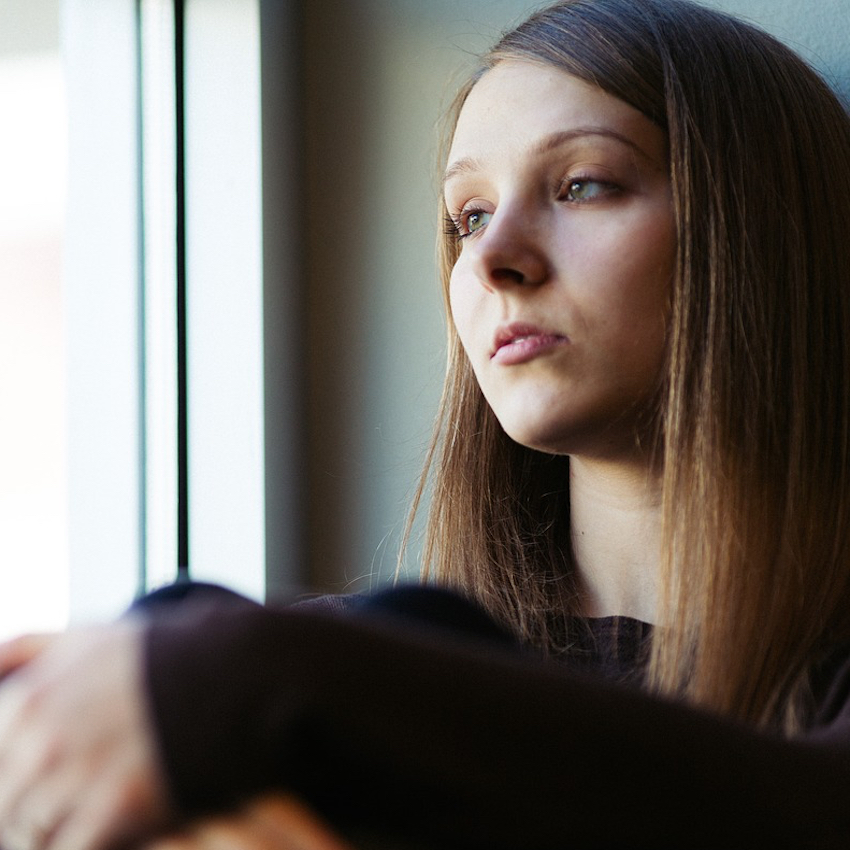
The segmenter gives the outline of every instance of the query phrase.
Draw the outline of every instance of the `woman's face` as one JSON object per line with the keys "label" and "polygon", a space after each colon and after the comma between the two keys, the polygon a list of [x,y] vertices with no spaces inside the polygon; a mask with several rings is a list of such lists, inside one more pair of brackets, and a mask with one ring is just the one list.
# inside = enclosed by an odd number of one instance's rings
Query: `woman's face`
{"label": "woman's face", "polygon": [[462,247],[451,277],[450,296],[453,319],[484,395],[506,432],[519,443],[548,452],[614,458],[635,453],[635,435],[656,388],[664,356],[669,294],[675,254],[675,239],[665,133],[631,106],[558,69],[519,60],[502,61],[475,85],[461,112],[451,148],[445,182],[445,201]]}

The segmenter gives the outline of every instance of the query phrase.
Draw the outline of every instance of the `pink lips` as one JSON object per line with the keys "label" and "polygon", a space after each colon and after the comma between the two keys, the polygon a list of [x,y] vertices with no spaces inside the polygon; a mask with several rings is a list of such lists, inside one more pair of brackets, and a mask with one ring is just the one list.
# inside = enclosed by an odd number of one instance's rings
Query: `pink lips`
{"label": "pink lips", "polygon": [[567,336],[543,330],[533,325],[515,323],[499,329],[496,335],[491,360],[502,365],[515,365],[529,361],[558,347],[569,343]]}

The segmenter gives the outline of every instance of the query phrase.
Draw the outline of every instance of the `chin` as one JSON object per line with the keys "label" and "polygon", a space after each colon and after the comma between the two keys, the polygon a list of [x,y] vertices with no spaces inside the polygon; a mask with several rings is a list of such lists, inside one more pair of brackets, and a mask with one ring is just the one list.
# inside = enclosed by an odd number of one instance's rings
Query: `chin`
{"label": "chin", "polygon": [[506,423],[500,420],[503,429],[510,439],[527,448],[549,454],[558,455],[564,455],[570,453],[566,446],[569,440],[565,441],[565,435],[557,429],[549,429],[541,427],[529,427],[529,422],[517,423]]}
{"label": "chin", "polygon": [[642,442],[638,435],[639,429],[634,421],[615,420],[590,418],[581,422],[572,421],[565,423],[563,419],[556,421],[548,418],[536,421],[529,421],[528,417],[520,417],[519,421],[499,420],[504,431],[515,442],[529,449],[552,455],[565,455],[615,458],[634,455]]}

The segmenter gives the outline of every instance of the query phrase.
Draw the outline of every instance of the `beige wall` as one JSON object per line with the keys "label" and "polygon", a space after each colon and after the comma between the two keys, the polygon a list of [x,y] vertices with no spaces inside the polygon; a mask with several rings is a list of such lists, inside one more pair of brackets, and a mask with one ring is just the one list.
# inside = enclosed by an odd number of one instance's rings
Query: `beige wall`
{"label": "beige wall", "polygon": [[[306,7],[306,90],[308,157],[306,219],[309,226],[309,401],[311,514],[309,542],[313,580],[319,587],[341,589],[375,572],[386,576],[393,569],[398,534],[429,433],[443,369],[443,326],[433,260],[435,197],[432,176],[435,142],[434,122],[453,89],[449,80],[508,25],[523,17],[532,6],[522,0],[426,0],[308,0]],[[711,4],[751,17],[818,60],[846,90],[850,89],[850,0],[716,0]]]}

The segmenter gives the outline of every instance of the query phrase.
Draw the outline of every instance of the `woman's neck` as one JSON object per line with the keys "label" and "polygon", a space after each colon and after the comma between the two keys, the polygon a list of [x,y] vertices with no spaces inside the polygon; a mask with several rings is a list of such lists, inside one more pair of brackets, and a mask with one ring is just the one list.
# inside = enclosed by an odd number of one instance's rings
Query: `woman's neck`
{"label": "woman's neck", "polygon": [[595,617],[621,615],[655,623],[659,583],[661,526],[660,487],[658,477],[643,466],[615,464],[573,457],[570,464],[570,496],[573,551],[584,591],[584,609],[587,616]]}

